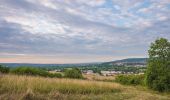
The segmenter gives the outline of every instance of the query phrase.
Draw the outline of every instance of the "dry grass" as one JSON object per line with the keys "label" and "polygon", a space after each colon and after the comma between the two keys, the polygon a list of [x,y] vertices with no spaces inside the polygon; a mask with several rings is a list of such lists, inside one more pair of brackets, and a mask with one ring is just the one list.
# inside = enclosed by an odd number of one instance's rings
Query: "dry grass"
{"label": "dry grass", "polygon": [[65,79],[44,78],[42,77],[23,76],[11,75],[5,75],[1,77],[0,78],[0,100],[126,100],[124,99],[131,100],[167,100],[170,98],[169,94],[159,94],[141,87],[125,86],[123,86],[119,84],[110,82],[106,82],[92,81],[85,80]]}
{"label": "dry grass", "polygon": [[89,80],[103,81],[106,81],[111,82],[115,80],[115,76],[117,75],[113,76],[102,76],[98,74],[83,74],[83,77]]}

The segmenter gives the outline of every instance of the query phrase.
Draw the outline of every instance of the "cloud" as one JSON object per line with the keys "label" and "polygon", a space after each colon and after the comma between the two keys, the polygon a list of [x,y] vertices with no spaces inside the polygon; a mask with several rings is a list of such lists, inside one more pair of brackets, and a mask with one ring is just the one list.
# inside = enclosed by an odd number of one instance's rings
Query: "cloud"
{"label": "cloud", "polygon": [[98,6],[99,6],[103,5],[106,1],[107,0],[76,0],[76,2],[79,2],[77,3],[88,5],[93,7]]}
{"label": "cloud", "polygon": [[102,58],[100,60],[109,60],[105,57],[107,57],[111,60],[113,59],[127,57],[143,57],[147,56],[147,50],[150,43],[159,37],[165,37],[170,39],[170,32],[169,28],[170,26],[169,22],[170,16],[170,8],[167,6],[170,4],[169,0],[164,0],[160,2],[153,0],[149,0],[145,1],[141,0],[125,0],[124,2],[116,0],[112,0],[108,1],[104,0],[77,0],[73,1],[67,0],[15,0],[0,0],[0,55],[7,56],[9,57],[9,53],[13,55],[13,57],[23,56],[25,57],[30,55],[35,56],[41,56],[45,59],[51,59],[51,55],[55,56],[52,58],[59,59],[63,54],[62,59],[66,58],[67,59],[75,59],[73,62],[76,62],[77,58],[80,58],[78,62],[88,61],[87,62],[93,61],[90,58],[97,59],[97,57]]}
{"label": "cloud", "polygon": [[141,4],[142,2],[143,4],[143,0],[126,0],[123,2],[118,1],[120,0],[112,0],[113,4],[116,5],[120,6],[122,8],[126,8],[122,10],[128,9],[127,10],[131,8],[135,7]]}

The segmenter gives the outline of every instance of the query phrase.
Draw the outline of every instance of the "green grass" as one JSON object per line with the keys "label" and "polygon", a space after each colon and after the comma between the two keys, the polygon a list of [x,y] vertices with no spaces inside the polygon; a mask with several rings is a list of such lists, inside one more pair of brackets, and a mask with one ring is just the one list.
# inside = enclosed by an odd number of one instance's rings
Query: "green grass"
{"label": "green grass", "polygon": [[124,86],[117,83],[109,82],[90,81],[86,80],[70,79],[66,79],[48,78],[40,77],[28,76],[8,75],[2,75],[4,76],[0,76],[0,100],[127,100],[125,99],[132,100],[167,100],[170,98],[169,94],[158,93],[153,91],[151,91],[142,87],[128,86]]}

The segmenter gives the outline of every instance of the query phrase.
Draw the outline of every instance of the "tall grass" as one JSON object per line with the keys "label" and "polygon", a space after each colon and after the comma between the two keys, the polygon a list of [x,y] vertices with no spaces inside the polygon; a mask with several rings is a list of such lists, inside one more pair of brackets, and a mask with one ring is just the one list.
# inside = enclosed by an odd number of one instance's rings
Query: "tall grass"
{"label": "tall grass", "polygon": [[38,77],[24,76],[10,75],[6,75],[0,78],[0,92],[17,93],[22,93],[28,90],[30,90],[34,92],[35,93],[41,93],[58,92],[65,94],[96,94],[107,93],[111,93],[118,92],[119,90],[115,85],[102,82],[87,81],[83,80],[67,79],[55,79]]}
{"label": "tall grass", "polygon": [[0,78],[0,100],[128,100],[153,100],[151,99],[158,100],[168,100],[169,97],[170,99],[170,96],[167,95],[163,96],[165,95],[156,94],[144,89],[139,89],[133,86],[124,86],[117,83],[109,82],[94,81],[82,80],[75,79],[53,78],[48,78],[35,76],[9,75],[1,75]]}

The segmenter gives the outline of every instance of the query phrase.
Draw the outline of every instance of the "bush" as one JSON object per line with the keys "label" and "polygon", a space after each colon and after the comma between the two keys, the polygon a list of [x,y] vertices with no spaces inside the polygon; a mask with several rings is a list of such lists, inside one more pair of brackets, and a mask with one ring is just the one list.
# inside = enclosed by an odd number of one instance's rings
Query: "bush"
{"label": "bush", "polygon": [[9,73],[9,68],[7,67],[3,67],[5,66],[0,65],[0,73]]}
{"label": "bush", "polygon": [[64,72],[65,77],[70,78],[77,78],[78,79],[83,78],[81,71],[77,68],[74,68],[70,69],[66,69]]}
{"label": "bush", "polygon": [[122,83],[120,84],[131,85],[144,85],[144,75],[118,75],[115,80],[117,82]]}
{"label": "bush", "polygon": [[59,73],[50,73],[49,72],[48,77],[55,78],[53,77],[62,78],[62,75]]}
{"label": "bush", "polygon": [[37,68],[27,67],[19,67],[12,69],[11,72],[12,73],[20,75],[35,75],[44,76],[48,76],[48,72],[45,71]]}
{"label": "bush", "polygon": [[57,73],[50,73],[44,70],[38,68],[26,67],[17,67],[19,68],[15,68],[11,70],[11,73],[21,75],[30,75],[37,76],[50,77],[56,77],[60,78],[63,76],[61,74]]}

